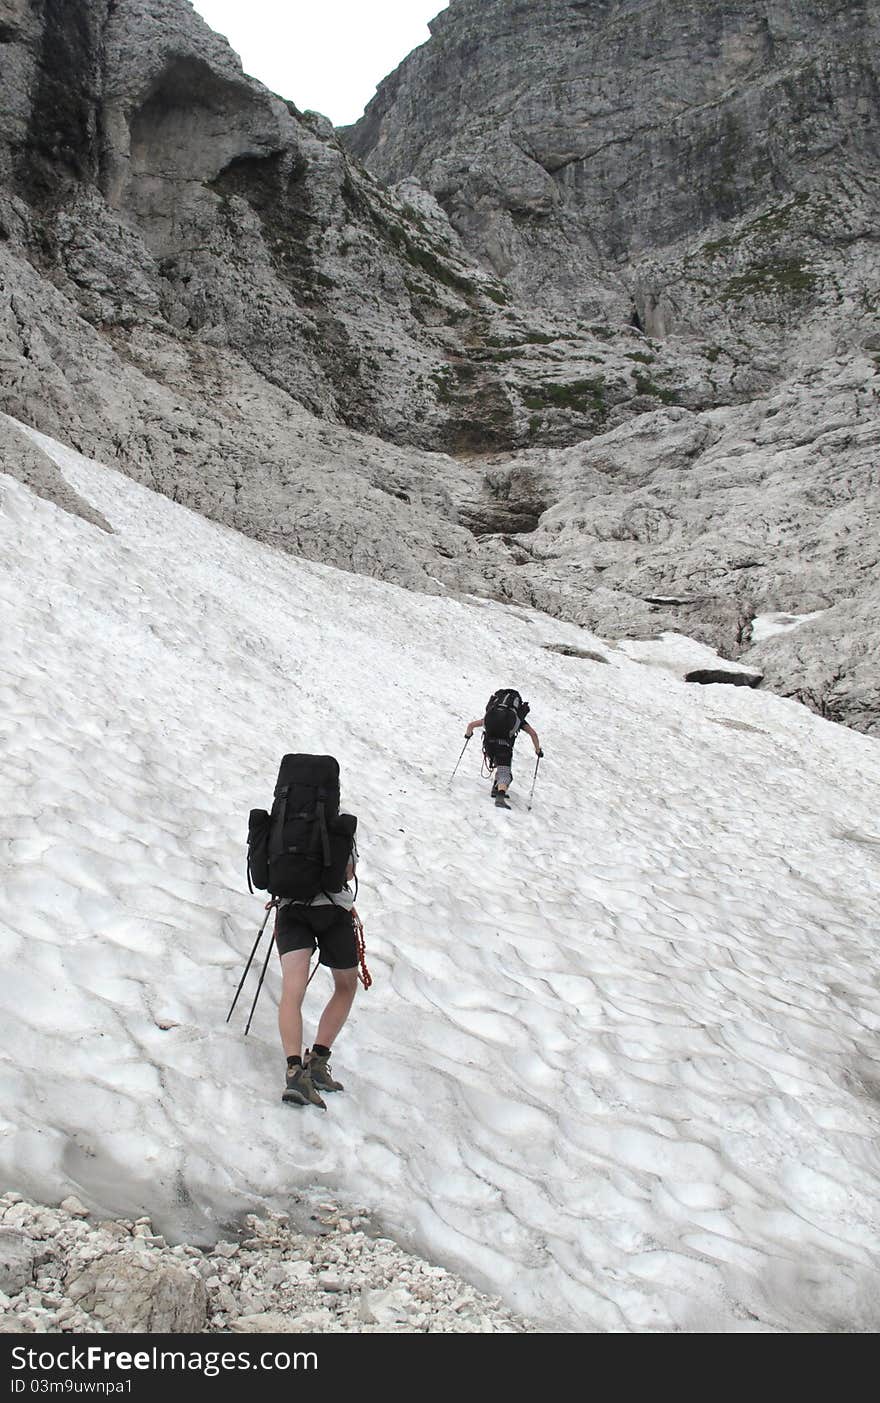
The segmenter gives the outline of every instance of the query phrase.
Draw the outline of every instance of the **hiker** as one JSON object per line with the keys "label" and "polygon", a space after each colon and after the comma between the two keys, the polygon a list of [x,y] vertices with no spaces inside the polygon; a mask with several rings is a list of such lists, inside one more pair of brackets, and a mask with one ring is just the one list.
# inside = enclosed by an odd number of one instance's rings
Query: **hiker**
{"label": "hiker", "polygon": [[[307,903],[284,897],[279,900],[275,928],[275,939],[282,967],[282,989],[278,1014],[279,1032],[287,1062],[286,1083],[282,1099],[289,1104],[326,1106],[320,1094],[344,1090],[342,1084],[332,1077],[329,1064],[332,1046],[350,1012],[358,985],[358,955],[352,915],[354,896],[348,884],[355,876],[357,848],[353,837],[350,856],[345,872],[345,883],[339,891],[319,894]],[[313,1046],[303,1054],[302,1004],[308,980],[311,957],[317,947],[320,963],[330,969],[335,986],[320,1018]]]}
{"label": "hiker", "polygon": [[537,757],[542,759],[543,753],[537,733],[524,719],[531,708],[514,689],[502,689],[494,693],[487,704],[483,717],[468,723],[464,736],[469,740],[476,729],[484,728],[483,751],[490,769],[495,772],[491,795],[497,800],[504,800],[512,782],[512,759],[515,740],[521,729],[530,737]]}
{"label": "hiker", "polygon": [[[359,951],[353,912],[354,895],[348,884],[355,876],[357,849],[355,839],[356,817],[339,812],[339,765],[332,756],[285,755],[280,768],[271,817],[264,811],[251,811],[248,870],[255,884],[271,892],[277,909],[274,937],[282,967],[282,988],[277,1021],[287,1065],[283,1101],[290,1105],[326,1107],[321,1093],[343,1091],[342,1084],[332,1078],[329,1065],[332,1047],[351,1010],[358,983]],[[330,969],[335,987],[319,1021],[314,1044],[303,1053],[302,1005],[309,978],[310,959],[317,948],[319,963]]]}

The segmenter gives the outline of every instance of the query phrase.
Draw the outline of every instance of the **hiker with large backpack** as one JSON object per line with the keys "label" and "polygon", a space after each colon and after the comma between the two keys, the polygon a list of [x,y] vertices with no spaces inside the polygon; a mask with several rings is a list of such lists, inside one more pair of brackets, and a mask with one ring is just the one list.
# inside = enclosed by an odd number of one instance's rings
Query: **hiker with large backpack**
{"label": "hiker with large backpack", "polygon": [[[249,881],[272,894],[276,907],[275,940],[282,965],[282,990],[277,1019],[287,1066],[283,1102],[299,1106],[310,1104],[327,1108],[321,1094],[344,1089],[333,1077],[328,1066],[332,1045],[349,1015],[357,989],[359,952],[350,882],[355,876],[357,853],[355,837],[357,818],[340,812],[339,764],[333,757],[290,753],[282,759],[271,814],[263,810],[252,810],[249,827],[248,856]],[[331,971],[334,989],[320,1019],[314,1044],[303,1053],[302,1005],[309,978],[310,958],[317,948],[319,962]]]}
{"label": "hiker with large backpack", "polygon": [[512,781],[512,758],[516,738],[521,729],[529,736],[539,760],[544,756],[537,733],[525,720],[531,708],[514,689],[501,689],[492,694],[481,718],[468,723],[465,736],[468,741],[476,729],[483,728],[483,752],[490,771],[494,771],[492,797],[502,804],[506,804],[506,797]]}

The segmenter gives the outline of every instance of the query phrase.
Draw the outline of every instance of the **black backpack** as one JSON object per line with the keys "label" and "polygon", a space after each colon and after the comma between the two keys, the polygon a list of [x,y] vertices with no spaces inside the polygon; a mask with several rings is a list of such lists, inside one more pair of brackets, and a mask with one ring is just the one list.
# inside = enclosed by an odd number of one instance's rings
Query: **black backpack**
{"label": "black backpack", "polygon": [[487,704],[484,715],[484,734],[488,739],[509,741],[513,739],[529,711],[529,705],[524,702],[517,691],[509,689],[496,691]]}
{"label": "black backpack", "polygon": [[339,814],[339,765],[332,756],[290,754],[283,756],[275,788],[272,812],[252,810],[249,818],[248,841],[248,880],[250,889],[266,890],[272,895],[307,902],[323,892],[326,896],[342,890],[352,850],[357,821],[353,815]]}

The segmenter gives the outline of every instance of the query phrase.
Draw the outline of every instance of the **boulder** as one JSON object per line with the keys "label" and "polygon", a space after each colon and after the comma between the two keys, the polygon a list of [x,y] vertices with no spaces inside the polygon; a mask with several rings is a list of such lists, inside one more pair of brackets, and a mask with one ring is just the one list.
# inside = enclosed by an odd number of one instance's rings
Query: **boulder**
{"label": "boulder", "polygon": [[203,1329],[206,1319],[206,1290],[202,1278],[175,1259],[157,1253],[121,1251],[104,1254],[68,1276],[65,1282],[65,1292],[69,1299],[109,1331],[125,1333],[194,1333]]}

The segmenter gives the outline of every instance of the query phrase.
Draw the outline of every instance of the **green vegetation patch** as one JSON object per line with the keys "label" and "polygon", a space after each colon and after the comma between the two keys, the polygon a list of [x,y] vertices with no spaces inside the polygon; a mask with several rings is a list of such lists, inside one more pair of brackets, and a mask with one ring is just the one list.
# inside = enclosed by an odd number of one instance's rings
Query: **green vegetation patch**
{"label": "green vegetation patch", "polygon": [[676,391],[667,389],[657,384],[647,376],[636,372],[634,379],[637,394],[650,396],[656,398],[665,404],[673,404],[678,403],[678,395]]}
{"label": "green vegetation patch", "polygon": [[424,232],[428,232],[428,225],[426,219],[412,204],[404,203],[404,211],[410,221]]}
{"label": "green vegetation patch", "polygon": [[779,232],[789,227],[793,213],[797,210],[802,209],[809,201],[810,197],[808,193],[802,191],[786,204],[777,209],[772,210],[750,222],[747,227],[749,231],[760,236],[775,236]]}
{"label": "green vegetation patch", "polygon": [[744,296],[796,296],[810,294],[817,285],[817,277],[795,258],[757,263],[744,273],[729,279],[719,294],[721,302],[735,300]]}
{"label": "green vegetation patch", "polygon": [[522,396],[526,407],[533,410],[564,409],[583,414],[605,416],[607,412],[604,379],[598,376],[594,379],[587,378],[565,383],[543,382]]}
{"label": "green vegetation patch", "polygon": [[435,387],[437,402],[444,404],[455,403],[456,397],[455,391],[456,383],[454,372],[448,368],[444,368],[431,373],[430,378]]}
{"label": "green vegetation patch", "polygon": [[794,213],[804,207],[810,201],[810,195],[802,191],[785,204],[749,222],[738,234],[707,242],[701,246],[700,252],[709,257],[729,253],[747,238],[752,237],[768,240],[774,239],[781,233],[789,228]]}
{"label": "green vegetation patch", "polygon": [[409,234],[403,225],[393,220],[380,221],[376,220],[389,240],[412,266],[426,273],[436,281],[460,293],[473,294],[477,290],[474,282],[458,273],[440,258],[430,249],[416,242]]}
{"label": "green vegetation patch", "polygon": [[416,244],[406,237],[403,247],[404,255],[410,263],[426,272],[436,280],[456,291],[464,293],[472,293],[476,291],[476,286],[472,281],[460,275],[443,262],[430,250]]}

